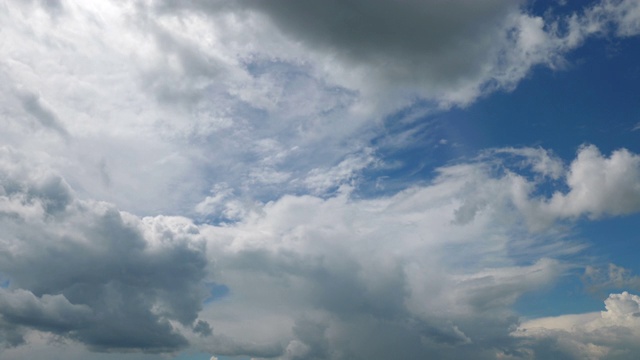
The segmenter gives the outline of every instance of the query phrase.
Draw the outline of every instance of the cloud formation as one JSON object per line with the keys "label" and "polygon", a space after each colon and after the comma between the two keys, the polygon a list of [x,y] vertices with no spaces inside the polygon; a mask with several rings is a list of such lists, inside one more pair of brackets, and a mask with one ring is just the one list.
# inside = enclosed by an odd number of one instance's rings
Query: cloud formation
{"label": "cloud formation", "polygon": [[[573,178],[569,169],[543,149],[497,149],[477,162],[440,168],[438,177],[428,185],[411,188],[392,196],[368,200],[353,199],[347,191],[327,199],[311,196],[287,196],[268,204],[231,226],[207,227],[201,231],[212,240],[208,250],[221,271],[216,281],[229,285],[231,292],[229,299],[213,303],[203,311],[203,317],[214,324],[214,331],[235,338],[252,339],[264,348],[250,348],[229,340],[207,347],[219,355],[236,355],[243,352],[255,356],[278,349],[280,358],[349,358],[357,355],[372,358],[387,358],[398,353],[449,356],[453,358],[494,358],[508,354],[525,359],[530,352],[510,330],[518,326],[518,317],[510,308],[522,294],[549,286],[574,266],[564,262],[563,258],[581,251],[585,245],[565,239],[571,228],[554,227],[548,221],[544,226],[532,227],[547,210],[546,218],[557,222],[565,219],[542,206],[551,200],[535,193],[535,189],[550,181]],[[629,170],[628,163],[620,162],[617,169]],[[570,169],[581,159],[582,148]],[[590,180],[589,175],[572,184]],[[256,322],[269,325],[251,327]]]}
{"label": "cloud formation", "polygon": [[[510,358],[614,357],[634,353],[639,298],[626,292],[609,296],[605,313],[521,322],[513,305],[525,294],[550,287],[578,266],[571,258],[589,245],[571,238],[573,221],[636,214],[640,209],[640,157],[624,148],[604,155],[593,145],[582,146],[569,164],[543,148],[487,149],[473,159],[437,168],[431,177],[378,196],[357,191],[365,171],[394,168],[381,158],[375,140],[400,149],[415,128],[394,136],[388,124],[414,124],[421,115],[469,105],[494,91],[511,91],[539,65],[560,70],[566,63],[565,56],[593,37],[638,35],[640,4],[631,0],[603,0],[570,15],[534,14],[526,1],[324,1],[311,4],[280,1],[145,1],[94,2],[1,0],[0,5],[0,126],[0,241],[0,358],[28,358],[28,346],[45,350],[49,340],[68,344],[60,357],[85,358],[99,352],[140,360],[188,348],[221,356],[241,355],[267,359]],[[602,271],[587,267],[584,278],[596,288],[637,286],[637,278],[616,265]]]}
{"label": "cloud formation", "polygon": [[604,301],[606,310],[599,313],[580,314],[538,319],[523,323],[513,335],[525,339],[532,358],[593,359],[621,359],[632,358],[638,350],[637,338],[640,334],[640,297],[626,292],[612,294]]}
{"label": "cloud formation", "polygon": [[[572,267],[563,259],[582,250],[584,245],[565,239],[566,232],[550,227],[528,228],[541,215],[528,210],[549,211],[550,219],[561,219],[549,205],[557,195],[545,200],[532,189],[559,178],[556,170],[566,168],[542,149],[498,149],[470,162],[441,168],[433,181],[384,197],[358,200],[347,188],[327,198],[308,195],[286,196],[250,209],[232,224],[196,225],[187,218],[161,216],[140,218],[102,202],[78,200],[63,178],[11,148],[3,148],[0,162],[3,245],[0,255],[0,268],[7,285],[0,293],[2,326],[5,344],[17,345],[33,330],[53,334],[84,344],[92,350],[162,352],[190,346],[219,355],[242,355],[260,358],[351,358],[357,354],[370,358],[386,358],[398,353],[460,357],[491,358],[522,349],[521,338],[510,333],[519,323],[512,306],[522,294],[548,287]],[[605,159],[592,147],[583,147],[564,175],[570,187],[568,194],[595,179],[591,173],[577,172],[587,161],[609,161],[609,173],[631,176],[637,172],[636,155],[622,150]],[[610,203],[597,197],[581,201],[607,208],[618,202],[613,196]],[[212,284],[223,284],[230,292],[220,298],[210,294]],[[628,308],[615,297],[608,306],[615,315]],[[581,208],[589,215],[592,205]]]}
{"label": "cloud formation", "polygon": [[[175,330],[172,321],[188,327],[195,322],[207,290],[202,282],[206,273],[207,260],[204,253],[204,242],[198,235],[198,230],[189,220],[182,218],[161,217],[140,219],[130,214],[120,212],[111,205],[104,203],[78,201],[64,180],[43,167],[36,167],[15,150],[3,147],[0,162],[0,215],[3,230],[0,266],[3,277],[8,279],[7,287],[0,292],[1,313],[5,331],[41,330],[77,340],[94,349],[106,351],[123,350],[167,351],[187,345],[186,339]],[[195,325],[202,331],[207,323],[199,322]]]}

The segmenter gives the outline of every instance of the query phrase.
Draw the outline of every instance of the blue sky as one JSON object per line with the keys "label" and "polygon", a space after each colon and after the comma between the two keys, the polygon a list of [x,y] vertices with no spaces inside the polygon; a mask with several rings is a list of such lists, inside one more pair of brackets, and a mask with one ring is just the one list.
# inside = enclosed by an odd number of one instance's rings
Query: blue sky
{"label": "blue sky", "polygon": [[637,261],[640,196],[640,0],[551,1],[470,0],[432,1],[190,1],[136,0],[116,2],[30,1],[0,0],[0,232],[0,359],[181,360],[280,359],[634,359],[640,335],[640,266]]}

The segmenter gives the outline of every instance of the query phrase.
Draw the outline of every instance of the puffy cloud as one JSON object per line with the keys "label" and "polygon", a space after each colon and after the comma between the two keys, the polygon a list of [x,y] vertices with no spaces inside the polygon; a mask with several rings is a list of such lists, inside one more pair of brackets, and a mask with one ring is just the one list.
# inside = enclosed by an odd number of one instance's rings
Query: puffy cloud
{"label": "puffy cloud", "polygon": [[[110,204],[77,200],[63,179],[44,168],[30,163],[13,150],[3,147],[0,162],[0,221],[2,228],[0,258],[0,269],[9,287],[0,291],[1,316],[4,330],[14,328],[18,335],[22,329],[37,329],[77,340],[96,350],[130,350],[163,351],[176,349],[187,344],[185,337],[177,332],[171,322],[189,326],[196,321],[207,290],[202,282],[207,264],[203,240],[199,237],[197,228],[188,219],[173,217],[140,218],[118,211]],[[206,323],[199,321],[194,329],[206,335]]]}
{"label": "puffy cloud", "polygon": [[[602,154],[595,145],[583,145],[578,149],[576,158],[567,166],[545,150],[528,148],[516,149],[500,149],[487,151],[483,161],[497,162],[519,170],[513,171],[507,168],[506,172],[515,177],[512,186],[511,196],[514,206],[527,215],[527,220],[531,229],[545,229],[558,220],[573,219],[584,216],[594,219],[605,217],[631,214],[640,210],[640,157],[624,149],[613,151],[609,157]],[[536,194],[540,186],[545,183],[545,178],[551,181],[553,192],[550,197]],[[543,177],[530,180],[526,174],[529,170]],[[464,216],[469,209],[461,209],[460,215]],[[501,155],[508,155],[504,159]],[[567,190],[560,190],[565,186]],[[516,173],[521,171],[522,175]]]}
{"label": "puffy cloud", "polygon": [[569,190],[566,194],[556,192],[546,205],[544,210],[562,217],[574,217],[585,214],[592,218],[629,214],[640,210],[640,156],[631,153],[625,149],[616,150],[608,158],[602,155],[594,145],[588,145],[581,148],[576,159],[572,162],[566,179]]}
{"label": "puffy cloud", "polygon": [[9,291],[3,289],[0,293],[0,304],[2,304],[2,309],[1,313],[4,320],[11,323],[28,325],[29,327],[61,333],[84,326],[92,314],[90,308],[85,305],[75,305],[70,303],[64,295],[54,295],[44,294],[41,298],[37,298],[34,294],[28,291],[20,289]]}
{"label": "puffy cloud", "polygon": [[640,334],[640,297],[626,292],[612,294],[604,301],[606,310],[599,313],[592,313],[536,319],[525,322],[512,334],[516,337],[525,339],[528,347],[533,350],[533,358],[539,358],[551,356],[555,358],[580,359],[632,359],[638,350],[637,338]]}

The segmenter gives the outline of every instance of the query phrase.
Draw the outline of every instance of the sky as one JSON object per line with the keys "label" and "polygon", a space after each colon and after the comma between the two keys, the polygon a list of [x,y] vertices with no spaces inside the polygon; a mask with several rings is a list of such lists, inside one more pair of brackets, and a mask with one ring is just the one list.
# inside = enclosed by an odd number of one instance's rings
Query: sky
{"label": "sky", "polygon": [[640,237],[640,11],[639,0],[446,0],[327,0],[323,1],[249,0],[120,0],[114,1],[0,0],[0,359],[129,360],[404,359],[633,359],[640,350]]}

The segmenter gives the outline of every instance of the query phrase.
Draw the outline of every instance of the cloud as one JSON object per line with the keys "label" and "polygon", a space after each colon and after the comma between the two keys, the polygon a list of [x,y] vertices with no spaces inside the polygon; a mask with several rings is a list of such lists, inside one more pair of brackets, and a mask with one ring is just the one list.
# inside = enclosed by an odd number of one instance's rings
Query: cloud
{"label": "cloud", "polygon": [[[523,176],[512,173],[519,180],[513,183],[512,201],[519,210],[527,214],[527,220],[532,229],[546,228],[558,220],[567,219],[574,219],[585,216],[591,219],[632,214],[640,210],[640,157],[624,149],[614,150],[608,158],[594,145],[583,145],[578,149],[576,157],[568,167],[543,149],[501,149],[488,151],[489,156],[508,154],[516,158],[521,158],[520,162],[509,165],[519,167],[521,173],[528,167],[535,173],[554,181],[563,180],[566,191],[557,183],[553,185],[553,192],[550,197],[536,195],[538,188],[544,181],[540,179],[530,181],[523,172]],[[501,164],[513,163],[513,159],[500,159]]]}
{"label": "cloud", "polygon": [[63,333],[72,329],[83,327],[91,314],[91,310],[88,306],[71,304],[63,295],[51,295],[45,294],[41,298],[37,298],[33,293],[20,289],[13,291],[7,291],[3,289],[0,296],[0,304],[2,304],[2,316],[7,322],[19,324],[25,324],[33,328]]}
{"label": "cloud", "polygon": [[[394,194],[370,199],[358,198],[346,189],[331,196],[289,195],[248,208],[232,223],[197,225],[187,218],[172,216],[138,217],[106,203],[79,199],[61,176],[13,149],[4,147],[0,153],[0,222],[3,229],[0,268],[9,285],[0,291],[2,329],[7,343],[17,345],[35,331],[52,334],[99,351],[168,352],[188,346],[220,356],[244,355],[259,358],[351,358],[356,354],[371,358],[387,358],[399,353],[487,359],[523,349],[522,338],[510,335],[519,322],[511,306],[525,293],[546,288],[572,268],[566,257],[580,252],[585,245],[566,239],[570,227],[542,227],[531,230],[527,225],[541,215],[528,209],[549,210],[549,219],[560,219],[551,207],[539,206],[553,201],[534,191],[538,186],[559,181],[554,170],[567,168],[542,149],[499,149],[484,154],[473,162],[441,167],[432,181]],[[607,158],[593,155],[595,150],[584,146],[564,175],[572,190],[592,181],[593,175],[575,176],[574,168],[582,168],[584,161],[609,162],[633,175],[628,165],[637,155],[622,151]],[[611,299],[609,322],[621,318],[635,297]],[[230,290],[225,297],[209,301],[212,282]],[[214,203],[224,204],[230,194],[223,187]],[[603,206],[599,198],[584,199]],[[607,344],[594,343],[598,352]],[[533,345],[522,352],[540,350]]]}
{"label": "cloud", "polygon": [[[564,187],[563,180],[570,184],[568,193],[592,181],[594,174],[575,177],[575,169],[583,166],[588,152],[596,148],[582,147],[569,167],[544,149],[498,149],[484,153],[476,162],[448,166],[438,170],[438,176],[426,185],[413,187],[393,195],[371,199],[353,199],[348,191],[326,198],[311,196],[287,196],[254,209],[240,221],[231,225],[206,227],[201,230],[210,240],[208,250],[221,271],[214,281],[226,284],[230,290],[227,300],[208,304],[201,316],[216,326],[213,337],[219,339],[217,345],[199,345],[218,355],[259,354],[261,350],[232,340],[240,338],[265,349],[279,349],[280,358],[347,358],[355,354],[372,358],[387,358],[404,351],[408,354],[436,354],[453,357],[493,358],[510,355],[514,358],[527,358],[528,354],[542,354],[543,342],[525,347],[521,338],[508,335],[519,323],[511,305],[524,293],[548,287],[573,267],[562,258],[581,252],[585,245],[566,239],[572,225],[550,226],[566,218],[547,205],[557,196],[536,191],[540,186]],[[635,170],[626,161],[637,156],[621,149],[609,158],[599,155],[597,161],[612,161],[619,170],[633,174]],[[572,342],[562,345],[578,354],[603,352],[605,345]],[[616,206],[616,197],[602,203],[596,196],[584,200],[581,213],[586,215],[593,206]],[[544,226],[530,227],[542,218],[550,220]],[[623,161],[611,160],[624,153]],[[600,165],[595,168],[617,171]],[[548,354],[564,354],[553,349]]]}
{"label": "cloud", "polygon": [[64,138],[68,138],[68,133],[54,112],[44,105],[40,99],[36,94],[28,93],[24,93],[19,96],[23,107],[28,113],[38,120],[41,125],[56,132]]}
{"label": "cloud", "polygon": [[636,35],[640,33],[640,27],[639,23],[640,17],[640,5],[636,1],[628,0],[617,1],[613,0],[605,0],[596,4],[585,12],[586,22],[590,28],[604,28],[611,25],[617,35],[626,37]]}
{"label": "cloud", "polygon": [[[236,23],[248,31],[242,39],[251,39],[253,56],[275,57],[285,62],[313,64],[317,72],[348,89],[356,89],[364,95],[363,102],[398,106],[400,98],[389,97],[390,92],[422,97],[444,106],[469,104],[479,97],[499,89],[512,90],[535,66],[544,65],[555,69],[565,66],[564,55],[581,45],[589,37],[607,35],[611,26],[616,36],[629,36],[637,34],[638,5],[633,1],[602,1],[573,14],[556,16],[550,11],[544,17],[527,12],[527,2],[494,0],[471,4],[466,1],[407,1],[392,5],[382,1],[326,1],[312,6],[278,1],[261,2],[248,0],[239,2],[221,1],[214,2],[194,1],[185,2],[165,1],[153,5],[162,16],[179,13],[187,18],[194,13],[218,17],[231,13],[250,20]],[[268,39],[252,32],[257,24],[281,35]],[[287,48],[287,52],[273,53],[268,47]]]}
{"label": "cloud", "polygon": [[640,291],[640,277],[634,276],[630,270],[620,266],[610,263],[607,267],[587,266],[585,269],[582,279],[588,290],[599,293],[605,291],[613,289],[624,289],[636,291]]}
{"label": "cloud", "polygon": [[362,154],[355,154],[349,155],[339,163],[332,167],[323,169],[317,168],[311,169],[304,179],[305,185],[311,190],[317,194],[323,194],[330,190],[340,187],[342,185],[353,185],[359,172],[366,168],[372,168],[377,159],[372,153],[372,149],[365,149]]}
{"label": "cloud", "polygon": [[595,146],[588,145],[581,148],[578,152],[577,158],[571,163],[566,179],[569,190],[566,194],[556,192],[545,205],[547,211],[561,217],[575,217],[585,214],[592,218],[629,214],[640,210],[640,159],[638,155],[631,153],[625,149],[616,150],[608,157],[603,156]]}
{"label": "cloud", "polygon": [[512,334],[516,337],[525,339],[528,347],[533,350],[533,358],[552,356],[556,358],[579,359],[622,359],[631,358],[639,350],[636,339],[640,332],[640,297],[626,292],[617,294],[612,294],[604,301],[606,310],[599,313],[592,313],[536,319],[525,322]]}
{"label": "cloud", "polygon": [[[188,326],[196,321],[207,291],[202,283],[206,265],[203,240],[199,238],[197,228],[188,219],[173,217],[140,218],[118,211],[109,204],[77,200],[64,180],[44,168],[29,163],[13,150],[4,147],[0,161],[0,222],[3,228],[0,268],[9,282],[8,288],[0,290],[1,316],[5,329],[37,329],[77,340],[96,350],[110,351],[117,350],[169,351],[187,345],[186,339],[176,331],[171,321]],[[199,321],[196,325],[200,333],[206,333],[205,323]]]}
{"label": "cloud", "polygon": [[[415,355],[437,354],[454,357],[496,358],[496,349],[512,349],[517,347],[508,330],[519,322],[511,307],[522,294],[549,286],[570,268],[561,259],[582,249],[582,244],[569,242],[555,229],[533,233],[526,230],[526,214],[514,210],[514,198],[523,197],[531,203],[541,201],[519,186],[523,181],[533,186],[549,177],[529,179],[510,173],[495,176],[493,161],[444,167],[430,184],[411,188],[394,195],[372,199],[353,199],[348,191],[326,198],[314,196],[287,196],[255,209],[238,222],[221,226],[204,226],[200,232],[209,239],[208,252],[220,271],[214,281],[228,285],[230,293],[224,300],[210,302],[200,316],[214,325],[213,338],[219,341],[214,345],[192,340],[217,355],[246,355],[262,357],[266,349],[281,349],[276,354],[282,358],[348,358],[355,355],[372,358],[387,358],[399,353]],[[529,166],[543,169],[548,160],[535,149],[514,152],[532,155]],[[473,214],[457,222],[461,209],[475,202]]]}

